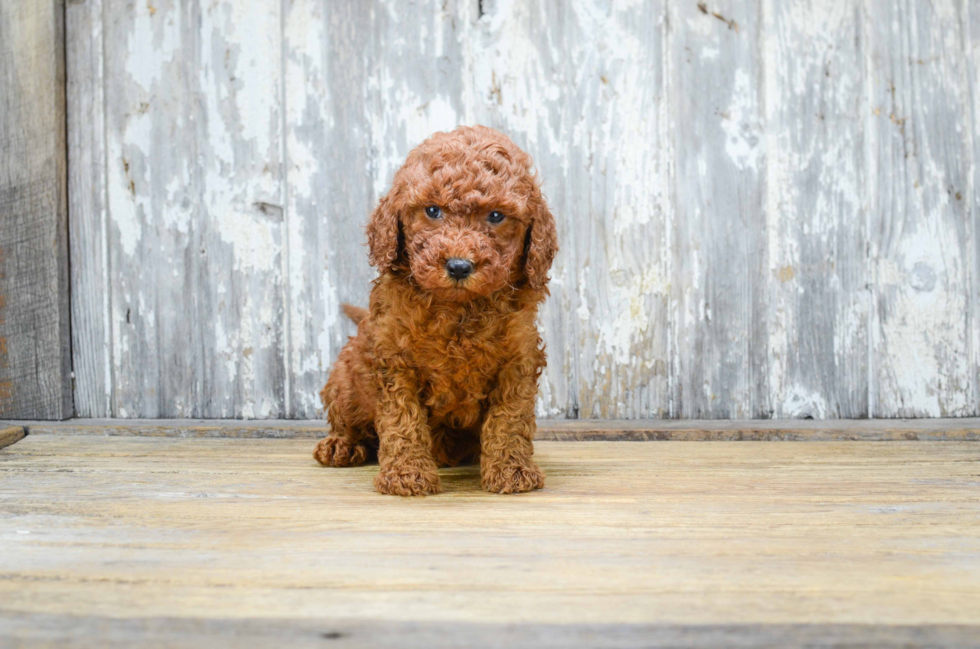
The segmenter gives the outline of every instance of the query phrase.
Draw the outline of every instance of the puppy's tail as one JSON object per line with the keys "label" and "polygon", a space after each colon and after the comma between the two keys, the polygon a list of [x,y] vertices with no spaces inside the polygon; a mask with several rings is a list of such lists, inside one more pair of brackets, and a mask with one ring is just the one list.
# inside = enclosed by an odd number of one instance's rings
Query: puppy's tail
{"label": "puppy's tail", "polygon": [[344,312],[355,324],[359,324],[369,313],[367,309],[344,303],[341,306]]}

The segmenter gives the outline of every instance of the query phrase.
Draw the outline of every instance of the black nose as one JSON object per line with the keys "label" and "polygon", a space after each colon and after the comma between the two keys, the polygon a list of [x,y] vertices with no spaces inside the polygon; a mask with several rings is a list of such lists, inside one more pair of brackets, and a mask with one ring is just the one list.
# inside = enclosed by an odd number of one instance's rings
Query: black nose
{"label": "black nose", "polygon": [[471,261],[458,258],[450,258],[445,265],[448,275],[455,280],[462,280],[469,276],[473,271],[474,267]]}

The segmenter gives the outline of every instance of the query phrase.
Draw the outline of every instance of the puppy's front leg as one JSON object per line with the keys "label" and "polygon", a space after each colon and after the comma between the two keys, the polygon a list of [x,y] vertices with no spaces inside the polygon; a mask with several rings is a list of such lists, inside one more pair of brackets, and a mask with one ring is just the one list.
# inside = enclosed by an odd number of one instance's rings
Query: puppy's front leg
{"label": "puppy's front leg", "polygon": [[442,489],[431,450],[432,442],[426,415],[418,400],[418,386],[414,370],[398,360],[381,364],[382,387],[375,421],[379,440],[378,455],[380,470],[374,481],[377,490],[385,494],[405,496],[414,496],[439,493]]}
{"label": "puppy's front leg", "polygon": [[534,410],[537,388],[538,364],[531,359],[518,359],[504,366],[498,377],[498,384],[490,396],[488,409],[481,432],[481,483],[487,491],[498,493],[512,493],[529,491],[544,487],[544,474],[533,460],[533,439],[536,429]]}

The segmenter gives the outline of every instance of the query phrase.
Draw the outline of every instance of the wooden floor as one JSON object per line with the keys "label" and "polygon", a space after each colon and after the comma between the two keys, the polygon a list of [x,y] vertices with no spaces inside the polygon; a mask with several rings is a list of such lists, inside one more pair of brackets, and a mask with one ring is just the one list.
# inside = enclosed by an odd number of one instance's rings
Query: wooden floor
{"label": "wooden floor", "polygon": [[443,471],[445,494],[418,500],[376,495],[370,482],[377,468],[325,469],[314,464],[309,439],[191,439],[32,434],[0,451],[0,645],[74,642],[78,647],[147,644],[390,646],[592,646],[615,647],[757,643],[788,645],[811,642],[966,646],[980,643],[980,444],[968,442],[538,442],[537,456],[548,477],[545,491],[503,497],[480,492],[477,467]]}

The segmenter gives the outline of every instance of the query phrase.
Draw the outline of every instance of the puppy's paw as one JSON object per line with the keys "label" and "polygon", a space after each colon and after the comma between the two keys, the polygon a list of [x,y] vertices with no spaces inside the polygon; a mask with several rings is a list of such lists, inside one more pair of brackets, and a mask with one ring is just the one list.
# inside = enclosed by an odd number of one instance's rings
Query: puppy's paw
{"label": "puppy's paw", "polygon": [[313,452],[313,457],[323,466],[341,467],[356,466],[363,464],[367,458],[367,448],[361,444],[351,444],[346,438],[329,436],[319,441]]}
{"label": "puppy's paw", "polygon": [[489,492],[504,494],[525,492],[543,488],[545,476],[538,466],[532,462],[526,465],[488,465],[483,468],[481,481],[484,489]]}
{"label": "puppy's paw", "polygon": [[404,496],[423,496],[442,492],[441,483],[434,464],[430,467],[424,467],[420,469],[405,467],[383,468],[375,478],[374,483],[377,490],[382,494]]}

